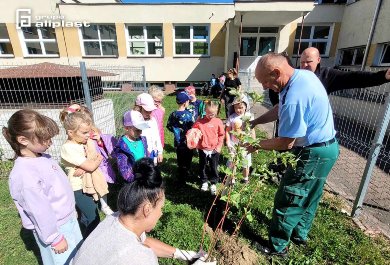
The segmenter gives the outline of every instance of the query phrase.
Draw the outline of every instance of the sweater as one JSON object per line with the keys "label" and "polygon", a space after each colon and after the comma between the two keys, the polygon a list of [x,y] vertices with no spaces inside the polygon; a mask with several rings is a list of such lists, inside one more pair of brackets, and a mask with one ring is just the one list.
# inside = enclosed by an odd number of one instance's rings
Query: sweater
{"label": "sweater", "polygon": [[211,119],[206,117],[197,120],[193,126],[193,128],[197,128],[202,132],[202,136],[199,142],[199,149],[203,150],[210,151],[222,148],[225,133],[224,126],[221,119],[215,117]]}

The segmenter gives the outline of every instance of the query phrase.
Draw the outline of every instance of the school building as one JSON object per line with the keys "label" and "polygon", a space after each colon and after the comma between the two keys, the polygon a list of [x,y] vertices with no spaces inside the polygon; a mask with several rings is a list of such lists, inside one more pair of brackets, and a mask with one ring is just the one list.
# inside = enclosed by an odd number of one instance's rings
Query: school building
{"label": "school building", "polygon": [[[46,62],[58,64],[76,64],[80,61],[84,61],[88,64],[102,64],[124,66],[145,66],[146,82],[163,84],[181,82],[197,82],[209,80],[211,73],[219,74],[236,65],[239,56],[239,71],[253,71],[258,59],[269,51],[280,52],[286,51],[293,59],[297,58],[299,45],[301,50],[314,45],[320,50],[323,64],[355,67],[362,64],[364,53],[368,53],[367,66],[390,66],[390,1],[364,0],[320,0],[316,1],[300,0],[269,1],[229,0],[191,0],[187,1],[157,0],[33,0],[2,0],[0,4],[0,51],[1,65],[22,65]],[[375,31],[369,32],[375,16]],[[372,38],[367,51],[366,46],[371,33]],[[382,3],[378,9],[378,2]]]}

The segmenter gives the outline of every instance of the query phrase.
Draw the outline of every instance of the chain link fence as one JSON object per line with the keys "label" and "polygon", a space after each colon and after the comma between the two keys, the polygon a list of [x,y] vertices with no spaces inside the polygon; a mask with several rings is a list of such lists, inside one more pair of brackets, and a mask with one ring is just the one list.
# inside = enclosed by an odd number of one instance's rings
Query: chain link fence
{"label": "chain link fence", "polygon": [[[0,65],[0,127],[6,126],[7,122],[13,113],[24,108],[34,109],[56,121],[60,128],[60,134],[53,138],[53,145],[48,151],[55,159],[60,160],[60,149],[67,137],[59,119],[59,113],[65,107],[75,103],[90,106],[93,111],[95,124],[102,132],[116,135],[121,134],[121,118],[124,112],[133,107],[134,103],[135,93],[127,93],[131,91],[146,91],[145,67],[97,65],[88,65],[83,69],[83,64],[77,65],[67,65],[47,63],[40,63],[31,65]],[[0,160],[13,159],[14,153],[2,134],[0,134]],[[2,169],[0,176],[4,174]]]}

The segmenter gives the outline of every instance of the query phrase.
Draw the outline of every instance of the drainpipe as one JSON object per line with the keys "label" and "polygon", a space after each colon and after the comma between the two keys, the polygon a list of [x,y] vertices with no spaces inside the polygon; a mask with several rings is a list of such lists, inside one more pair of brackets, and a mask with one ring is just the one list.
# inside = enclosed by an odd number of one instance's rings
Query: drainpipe
{"label": "drainpipe", "polygon": [[365,49],[365,51],[361,68],[361,72],[362,71],[365,69],[367,61],[368,55],[375,29],[382,2],[382,0],[377,0],[376,10],[375,11],[370,31]]}
{"label": "drainpipe", "polygon": [[228,59],[229,55],[229,41],[230,35],[229,37],[230,29],[229,30],[230,26],[231,19],[229,19],[226,21],[225,28],[226,26],[225,41],[225,48],[224,65],[224,72],[227,72]]}

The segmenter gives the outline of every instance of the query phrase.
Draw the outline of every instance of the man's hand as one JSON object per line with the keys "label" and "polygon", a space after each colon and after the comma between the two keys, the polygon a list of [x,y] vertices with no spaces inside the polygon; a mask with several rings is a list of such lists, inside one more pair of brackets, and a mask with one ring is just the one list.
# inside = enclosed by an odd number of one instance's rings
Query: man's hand
{"label": "man's hand", "polygon": [[385,74],[385,78],[388,80],[390,80],[390,67]]}
{"label": "man's hand", "polygon": [[257,150],[254,146],[250,145],[246,145],[248,146],[245,146],[248,153],[249,154],[257,151]]}
{"label": "man's hand", "polygon": [[251,129],[255,129],[254,128],[257,124],[257,122],[255,118],[254,120],[250,121],[249,122]]}

